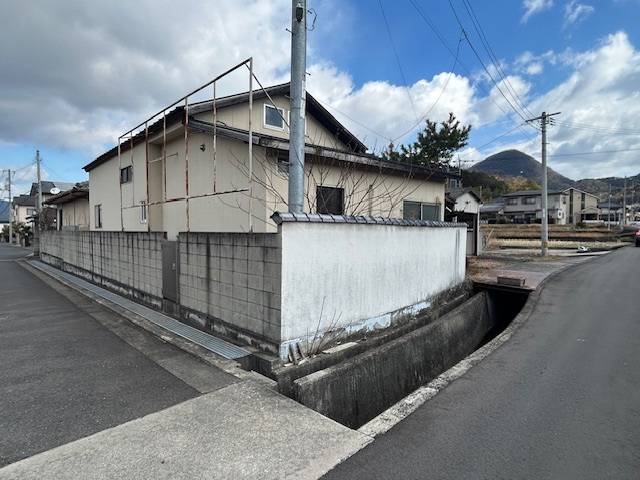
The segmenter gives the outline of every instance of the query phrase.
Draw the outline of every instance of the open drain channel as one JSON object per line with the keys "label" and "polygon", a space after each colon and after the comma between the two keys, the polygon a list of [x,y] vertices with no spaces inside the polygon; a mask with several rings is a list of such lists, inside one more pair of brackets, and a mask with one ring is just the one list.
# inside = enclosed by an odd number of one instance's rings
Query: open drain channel
{"label": "open drain channel", "polygon": [[161,313],[130,300],[68,273],[64,272],[39,261],[31,261],[30,264],[51,276],[64,279],[68,283],[89,291],[121,307],[142,317],[172,333],[183,338],[225,358],[235,360],[249,356],[250,352],[238,346],[203,332]]}
{"label": "open drain channel", "polygon": [[487,290],[478,292],[445,314],[426,318],[421,326],[350,355],[343,350],[333,362],[324,357],[316,358],[321,367],[315,370],[304,364],[284,368],[278,380],[280,391],[308,407],[349,427],[357,429],[415,390],[428,383],[497,336],[509,325],[522,308],[530,291],[513,291]]}

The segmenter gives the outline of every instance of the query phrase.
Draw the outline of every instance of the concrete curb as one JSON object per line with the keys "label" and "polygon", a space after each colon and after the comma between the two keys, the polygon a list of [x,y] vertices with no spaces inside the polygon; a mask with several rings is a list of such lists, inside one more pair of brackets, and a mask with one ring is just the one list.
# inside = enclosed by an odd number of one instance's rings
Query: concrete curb
{"label": "concrete curb", "polygon": [[170,333],[141,316],[127,310],[85,289],[66,281],[62,278],[58,278],[39,268],[28,260],[22,259],[19,264],[32,273],[42,279],[47,278],[49,282],[53,281],[81,294],[98,305],[104,307],[129,321],[134,326],[142,329],[152,334],[162,340],[175,346],[180,349],[221,370],[242,380],[252,379],[266,384],[271,388],[275,388],[275,382],[254,372],[243,370],[237,362],[223,358],[185,339]]}
{"label": "concrete curb", "polygon": [[419,388],[359,428],[358,431],[374,438],[385,433],[443,390],[450,384],[462,376],[496,350],[506,343],[519,328],[528,320],[539,300],[542,292],[547,282],[567,270],[582,265],[592,259],[602,258],[602,256],[591,257],[583,263],[567,265],[550,274],[541,281],[536,290],[531,293],[522,309],[505,330],[489,342],[425,385]]}

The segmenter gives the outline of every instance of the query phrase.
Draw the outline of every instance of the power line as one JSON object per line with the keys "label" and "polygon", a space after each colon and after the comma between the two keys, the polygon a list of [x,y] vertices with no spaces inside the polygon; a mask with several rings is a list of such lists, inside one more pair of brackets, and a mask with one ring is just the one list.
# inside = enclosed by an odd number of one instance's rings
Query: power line
{"label": "power line", "polygon": [[509,99],[505,94],[489,70],[468,36],[451,0],[447,0],[458,24],[463,31],[466,40],[474,54],[480,63],[483,69],[501,95],[517,115],[520,116],[523,121],[527,121],[527,116],[522,113]]}
{"label": "power line", "polygon": [[401,64],[399,56],[394,42],[389,24],[383,7],[382,0],[378,0],[384,22],[393,52],[407,93],[410,103],[412,109],[416,120],[418,117],[408,85],[408,83]]}
{"label": "power line", "polygon": [[609,135],[621,135],[640,136],[640,131],[623,130],[615,129],[608,127],[593,126],[586,124],[580,124],[568,122],[558,122],[557,124],[564,127],[581,130],[592,131],[596,132],[605,133]]}
{"label": "power line", "polygon": [[524,124],[519,124],[514,127],[506,132],[503,133],[494,138],[481,146],[476,148],[479,150],[504,137],[510,134],[522,126]]}
{"label": "power line", "polygon": [[471,20],[475,30],[479,37],[484,48],[502,80],[503,80],[507,89],[514,100],[527,115],[533,117],[533,113],[528,109],[520,97],[502,68],[501,64],[489,42],[477,16],[469,0],[462,0],[465,8]]}
{"label": "power line", "polygon": [[425,113],[417,122],[404,132],[393,139],[392,138],[392,143],[399,139],[403,137],[409,133],[427,119],[428,116],[435,107],[439,102],[446,89],[458,63],[460,48],[462,41],[462,35],[458,42],[455,55],[454,62],[447,78],[439,94],[434,102]]}
{"label": "power line", "polygon": [[[435,25],[426,13],[422,11],[422,10],[415,0],[408,0],[424,23],[430,28],[440,42],[451,55],[455,57],[455,55],[452,49],[447,43],[442,36]],[[506,109],[497,102],[493,98],[484,88],[481,83],[476,83],[474,82],[477,87],[504,115],[509,115]],[[463,69],[471,79],[472,75],[470,70],[460,58],[458,62]],[[527,133],[521,125],[520,128],[523,132]]]}

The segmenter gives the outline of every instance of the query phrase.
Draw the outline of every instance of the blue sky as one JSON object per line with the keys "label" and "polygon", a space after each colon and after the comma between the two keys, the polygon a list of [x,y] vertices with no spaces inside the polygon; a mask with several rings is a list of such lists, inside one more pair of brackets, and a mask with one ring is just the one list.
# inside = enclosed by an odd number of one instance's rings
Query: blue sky
{"label": "blue sky", "polygon": [[[487,77],[472,50],[472,44],[512,103],[520,102],[531,112],[563,110],[550,135],[550,165],[571,178],[639,174],[640,124],[640,41],[636,18],[640,18],[640,3],[636,0],[468,0],[508,82],[500,78],[472,24],[463,0],[451,0],[470,41],[459,41],[462,33],[447,0],[308,0],[317,15],[316,29],[309,33],[308,90],[376,152],[393,138],[399,143],[412,141],[418,128],[410,129],[428,111],[431,119],[442,120],[451,111],[473,127],[470,145],[459,156],[470,163],[502,149],[516,147],[539,158],[539,135],[531,127],[516,128],[522,121]],[[136,11],[128,3],[69,0],[58,2],[14,2],[0,21],[3,33],[14,41],[0,45],[0,111],[0,168],[18,168],[18,190],[25,189],[34,176],[33,161],[36,147],[41,150],[45,178],[76,182],[87,178],[81,167],[113,145],[117,136],[161,107],[246,56],[253,55],[260,78],[267,84],[288,80],[289,4],[288,0],[261,1],[176,2],[143,0]],[[426,15],[452,50],[459,48],[459,60],[452,72],[454,59],[414,7],[415,3]],[[245,85],[230,79],[226,91],[243,90]],[[515,128],[514,132],[486,145],[497,136]],[[615,152],[595,155],[573,155],[594,151]],[[389,24],[390,36],[383,18],[383,10]]]}

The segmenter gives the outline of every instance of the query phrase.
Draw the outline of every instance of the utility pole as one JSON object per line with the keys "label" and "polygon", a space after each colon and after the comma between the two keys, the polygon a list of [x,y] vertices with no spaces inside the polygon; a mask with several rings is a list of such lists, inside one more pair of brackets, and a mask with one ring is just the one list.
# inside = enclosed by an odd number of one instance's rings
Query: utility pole
{"label": "utility pole", "polygon": [[622,227],[626,226],[627,221],[626,216],[626,209],[627,203],[626,199],[627,191],[627,178],[626,175],[624,181],[623,202],[623,208]]}
{"label": "utility pole", "polygon": [[608,204],[608,211],[607,222],[608,230],[610,230],[611,214],[611,184],[609,184]]}
{"label": "utility pole", "polygon": [[9,200],[9,244],[13,243],[13,213],[12,190],[12,173],[11,169],[7,169],[3,171],[7,173],[7,185]]}
{"label": "utility pole", "polygon": [[8,183],[9,205],[9,244],[11,245],[13,242],[13,208],[12,187],[12,180],[11,176],[12,174],[11,169],[8,169]]}
{"label": "utility pole", "polygon": [[38,195],[36,209],[38,221],[36,229],[39,232],[41,228],[42,222],[41,214],[42,210],[42,194],[41,171],[41,162],[39,150],[36,150],[36,161],[37,173]]}
{"label": "utility pole", "polygon": [[547,154],[546,150],[547,142],[547,126],[552,116],[558,115],[562,112],[557,112],[549,114],[543,111],[540,116],[527,120],[527,122],[539,121],[541,125],[541,148],[542,170],[542,185],[541,206],[542,210],[541,235],[541,256],[547,256],[548,248],[548,196],[547,173]]}
{"label": "utility pole", "polygon": [[306,88],[306,19],[307,13],[306,0],[292,0],[291,57],[290,104],[290,119],[289,166],[288,200],[289,212],[296,213],[303,213],[304,185],[304,175]]}

